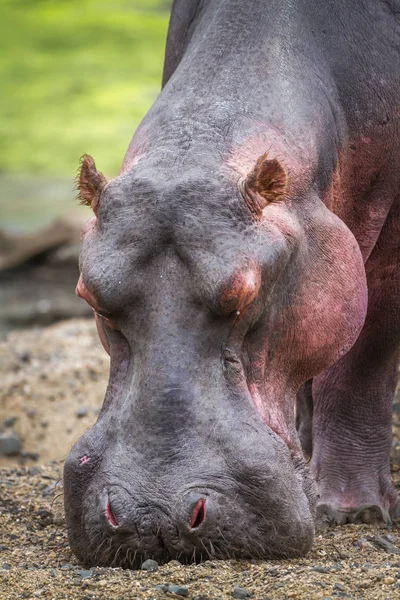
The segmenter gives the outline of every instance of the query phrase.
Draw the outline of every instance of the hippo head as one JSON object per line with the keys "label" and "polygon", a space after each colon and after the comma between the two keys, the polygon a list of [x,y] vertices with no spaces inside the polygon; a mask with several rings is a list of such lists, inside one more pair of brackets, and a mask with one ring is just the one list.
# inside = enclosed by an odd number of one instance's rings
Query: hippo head
{"label": "hippo head", "polygon": [[65,505],[71,548],[85,564],[136,566],[148,556],[163,561],[175,558],[186,561],[217,557],[286,557],[304,554],[312,546],[315,491],[301,452],[294,422],[294,398],[302,383],[336,361],[354,343],[365,317],[365,280],[361,257],[353,236],[312,191],[296,190],[281,163],[263,154],[247,176],[238,181],[226,164],[218,173],[193,170],[175,175],[141,162],[109,183],[96,171],[93,160],[84,156],[80,174],[81,199],[92,205],[95,215],[84,230],[81,258],[81,276],[76,291],[93,306],[100,338],[111,358],[108,388],[97,423],[76,443],[65,464]]}

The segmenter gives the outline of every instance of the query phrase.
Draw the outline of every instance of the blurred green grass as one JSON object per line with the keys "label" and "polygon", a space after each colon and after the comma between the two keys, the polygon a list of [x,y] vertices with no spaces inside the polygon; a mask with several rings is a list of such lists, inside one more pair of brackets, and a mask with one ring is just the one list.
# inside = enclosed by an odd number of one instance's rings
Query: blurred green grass
{"label": "blurred green grass", "polygon": [[93,155],[99,168],[108,176],[114,176],[118,173],[124,154],[135,129],[159,92],[160,87],[170,4],[169,0],[0,0],[0,173],[7,175],[17,174],[73,177],[77,169],[79,156],[86,152]]}

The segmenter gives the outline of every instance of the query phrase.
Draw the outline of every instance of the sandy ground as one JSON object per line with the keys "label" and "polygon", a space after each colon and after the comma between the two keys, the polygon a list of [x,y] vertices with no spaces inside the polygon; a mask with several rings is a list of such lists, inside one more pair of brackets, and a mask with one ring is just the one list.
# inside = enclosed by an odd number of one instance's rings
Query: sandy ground
{"label": "sandy ground", "polygon": [[[395,523],[391,530],[359,526],[350,526],[319,532],[312,552],[304,559],[281,561],[209,561],[199,565],[183,566],[173,561],[153,572],[102,568],[88,570],[77,562],[69,549],[63,511],[62,486],[62,461],[73,443],[95,420],[107,382],[108,360],[98,341],[93,321],[72,320],[42,330],[14,332],[0,346],[0,444],[11,438],[17,440],[18,454],[0,458],[0,599],[34,598],[62,598],[87,600],[141,598],[189,598],[203,600],[253,597],[257,600],[297,598],[301,599],[360,598],[379,600],[400,598],[400,529]],[[396,485],[400,489],[400,410],[396,402],[394,414],[393,474]]]}

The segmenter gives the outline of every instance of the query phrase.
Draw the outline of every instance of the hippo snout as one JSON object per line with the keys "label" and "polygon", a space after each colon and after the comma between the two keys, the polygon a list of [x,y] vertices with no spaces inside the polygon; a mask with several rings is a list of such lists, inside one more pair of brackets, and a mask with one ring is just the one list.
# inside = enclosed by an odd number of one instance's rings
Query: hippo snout
{"label": "hippo snout", "polygon": [[[137,504],[133,511],[126,512],[123,507],[123,503],[119,502],[118,493],[113,495],[113,501],[109,492],[105,491],[101,495],[99,516],[106,532],[110,533],[118,531],[128,535],[137,530],[149,529],[147,535],[158,521],[162,522],[166,512],[155,506],[146,508]],[[209,491],[196,492],[191,491],[183,495],[179,506],[174,505],[170,506],[169,517],[174,519],[178,531],[183,535],[198,530],[206,522],[210,524],[215,513]],[[157,531],[161,533],[161,526],[157,526]],[[132,500],[130,504],[136,504]]]}
{"label": "hippo snout", "polygon": [[302,477],[280,443],[275,449],[282,454],[282,461],[286,466],[285,477],[271,465],[256,467],[251,455],[245,456],[244,448],[241,463],[231,464],[219,454],[208,460],[200,454],[197,462],[183,459],[163,470],[159,463],[152,465],[140,461],[139,454],[119,456],[117,448],[105,453],[95,445],[106,437],[95,435],[91,429],[77,444],[66,461],[64,473],[65,489],[65,505],[71,547],[79,559],[86,565],[102,565],[138,568],[145,559],[152,558],[161,563],[175,558],[185,563],[216,558],[287,557],[303,554],[311,547],[314,530],[309,490],[303,490]]}

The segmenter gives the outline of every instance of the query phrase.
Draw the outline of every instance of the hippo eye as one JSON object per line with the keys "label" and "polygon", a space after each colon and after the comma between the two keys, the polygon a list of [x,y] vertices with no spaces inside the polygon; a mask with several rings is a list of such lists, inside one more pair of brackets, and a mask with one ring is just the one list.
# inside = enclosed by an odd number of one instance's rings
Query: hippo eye
{"label": "hippo eye", "polygon": [[240,317],[257,296],[259,292],[261,283],[261,275],[260,270],[254,265],[249,266],[251,267],[239,271],[225,288],[220,300],[221,306],[227,311],[229,311],[229,316],[236,319]]}

